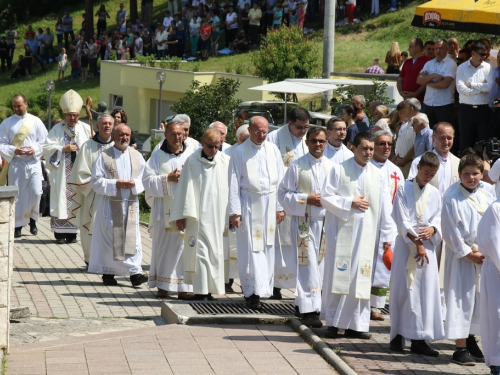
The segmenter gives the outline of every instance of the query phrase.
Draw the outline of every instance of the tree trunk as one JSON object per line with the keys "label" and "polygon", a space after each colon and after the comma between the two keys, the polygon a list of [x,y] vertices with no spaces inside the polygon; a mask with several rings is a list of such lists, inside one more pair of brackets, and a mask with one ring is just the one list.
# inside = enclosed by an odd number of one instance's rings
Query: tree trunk
{"label": "tree trunk", "polygon": [[136,0],[130,0],[130,4],[129,2],[130,8],[130,17],[129,19],[133,25],[136,21],[138,17],[139,19],[138,12],[138,8],[137,10],[138,5],[138,1]]}
{"label": "tree trunk", "polygon": [[94,22],[93,5],[93,0],[85,0],[85,40],[88,41],[90,37],[93,37],[94,33],[94,25],[93,20]]}

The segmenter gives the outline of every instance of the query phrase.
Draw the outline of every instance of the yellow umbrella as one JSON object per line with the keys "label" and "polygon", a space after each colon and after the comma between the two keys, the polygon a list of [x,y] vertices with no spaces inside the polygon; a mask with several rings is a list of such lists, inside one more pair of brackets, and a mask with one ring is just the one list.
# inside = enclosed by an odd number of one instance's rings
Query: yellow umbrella
{"label": "yellow umbrella", "polygon": [[415,13],[411,26],[419,27],[458,31],[473,32],[487,34],[500,34],[500,2],[493,0],[433,0],[417,7]]}

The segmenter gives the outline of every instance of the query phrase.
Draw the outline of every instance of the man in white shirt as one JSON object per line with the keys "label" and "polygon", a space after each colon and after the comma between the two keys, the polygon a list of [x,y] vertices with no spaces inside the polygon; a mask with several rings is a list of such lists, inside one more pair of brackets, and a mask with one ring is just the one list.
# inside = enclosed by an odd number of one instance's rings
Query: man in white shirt
{"label": "man in white shirt", "polygon": [[343,143],[347,135],[346,124],[342,118],[338,117],[332,117],[327,124],[327,129],[328,141],[325,149],[323,153],[325,157],[338,164],[354,156],[353,154]]}
{"label": "man in white shirt", "polygon": [[432,128],[437,122],[446,122],[451,123],[452,119],[454,87],[453,82],[456,76],[457,66],[454,60],[448,56],[448,45],[446,41],[439,39],[435,43],[436,58],[426,63],[417,79],[417,84],[425,85],[426,89],[424,99],[424,106],[421,111],[429,117],[429,126]]}
{"label": "man in white shirt", "polygon": [[460,65],[457,70],[456,86],[459,93],[459,99],[460,103],[459,110],[460,146],[460,152],[474,145],[476,139],[485,140],[489,138],[489,121],[491,111],[488,106],[489,98],[489,93],[494,82],[492,75],[491,65],[484,61],[488,54],[486,45],[479,41],[472,43],[472,54],[470,60]]}
{"label": "man in white shirt", "polygon": [[419,113],[420,113],[421,105],[417,98],[410,98],[405,100],[405,105],[402,114],[407,120],[403,123],[400,129],[395,149],[395,155],[391,161],[399,167],[400,167],[405,177],[407,177],[414,157],[414,147],[415,133],[413,130],[412,125],[413,117]]}
{"label": "man in white shirt", "polygon": [[168,31],[169,26],[170,27],[173,20],[173,16],[172,18],[171,15],[170,11],[166,11],[165,14],[165,16],[163,20],[163,24]]}
{"label": "man in white shirt", "polygon": [[166,56],[167,49],[167,45],[166,40],[167,42],[168,34],[166,30],[165,32],[165,27],[163,23],[160,27],[160,30],[156,36],[155,41],[155,43],[157,47],[158,58],[161,58]]}

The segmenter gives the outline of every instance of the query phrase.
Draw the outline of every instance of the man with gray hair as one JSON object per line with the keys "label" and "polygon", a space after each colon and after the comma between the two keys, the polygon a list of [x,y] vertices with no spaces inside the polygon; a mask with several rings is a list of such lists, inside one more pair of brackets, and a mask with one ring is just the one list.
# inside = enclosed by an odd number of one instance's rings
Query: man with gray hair
{"label": "man with gray hair", "polygon": [[93,137],[84,143],[76,157],[73,168],[69,177],[68,184],[70,188],[75,194],[73,198],[74,203],[82,207],[74,218],[68,219],[72,224],[80,228],[80,234],[85,263],[88,265],[90,258],[91,241],[93,222],[92,218],[96,207],[93,203],[95,198],[95,192],[89,184],[92,174],[92,169],[97,159],[103,151],[114,145],[111,135],[113,129],[114,119],[110,114],[104,114],[99,116],[96,124],[98,130]]}
{"label": "man with gray hair", "polygon": [[238,146],[248,139],[250,136],[249,129],[248,131],[249,126],[248,124],[244,124],[239,127],[236,132],[236,139],[237,143],[224,150],[224,153],[228,155],[228,156],[232,156],[233,153],[236,147]]}
{"label": "man with gray hair", "polygon": [[220,146],[220,151],[224,152],[224,151],[230,147],[231,147],[231,145],[225,142],[225,141],[227,134],[227,126],[223,123],[219,121],[215,121],[209,125],[209,129],[214,129],[218,130],[221,134],[222,138],[222,142]]}
{"label": "man with gray hair", "polygon": [[424,101],[423,111],[429,118],[429,126],[432,127],[439,122],[447,122],[451,123],[454,106],[453,104],[454,92],[454,85],[457,69],[456,63],[448,54],[448,43],[439,38],[435,43],[436,57],[425,64],[420,73],[416,81],[418,85],[426,86]]}
{"label": "man with gray hair", "polygon": [[427,115],[424,113],[419,113],[413,118],[412,127],[415,134],[414,145],[414,153],[415,157],[421,156],[428,151],[432,151],[433,147],[432,134],[433,133],[429,126],[429,121]]}
{"label": "man with gray hair", "polygon": [[190,147],[195,150],[201,147],[199,142],[193,138],[189,137],[189,133],[191,122],[191,120],[189,116],[185,114],[177,114],[172,120],[172,122],[174,122],[182,126],[184,133],[184,141],[187,147]]}
{"label": "man with gray hair", "polygon": [[400,167],[405,177],[408,176],[412,161],[414,158],[414,150],[413,146],[414,144],[415,134],[411,126],[414,116],[419,113],[421,109],[421,105],[418,99],[414,98],[409,98],[404,101],[404,106],[402,116],[407,119],[401,126],[398,136],[398,141],[395,148],[395,154],[391,161],[399,167]]}
{"label": "man with gray hair", "polygon": [[368,131],[370,126],[368,118],[364,110],[366,103],[365,97],[362,95],[354,95],[351,100],[351,104],[353,107],[356,114],[355,122],[360,132],[364,132]]}
{"label": "man with gray hair", "polygon": [[[383,184],[388,184],[380,191],[386,191],[389,195],[392,204],[399,186],[404,183],[404,177],[401,169],[389,160],[393,144],[393,136],[391,132],[387,130],[380,130],[374,133],[375,141],[373,156],[371,161],[381,172]],[[372,276],[372,287],[370,297],[371,314],[370,315],[370,320],[385,320],[378,309],[385,307],[386,301],[386,297],[390,279],[390,272],[383,262],[383,255],[389,248],[383,246],[383,241],[376,241],[375,258]],[[394,237],[390,240],[393,244],[397,233],[394,232]],[[378,233],[380,237],[380,230]]]}

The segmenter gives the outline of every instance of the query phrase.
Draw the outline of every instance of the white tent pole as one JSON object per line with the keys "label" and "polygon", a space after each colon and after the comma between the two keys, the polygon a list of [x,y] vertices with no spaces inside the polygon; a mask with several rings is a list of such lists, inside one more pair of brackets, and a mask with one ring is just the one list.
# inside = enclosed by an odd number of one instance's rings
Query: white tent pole
{"label": "white tent pole", "polygon": [[285,93],[285,97],[284,112],[284,124],[287,124],[287,93]]}

